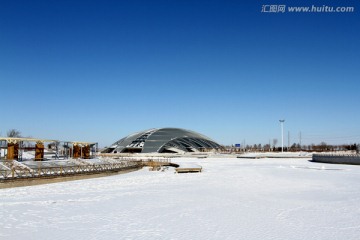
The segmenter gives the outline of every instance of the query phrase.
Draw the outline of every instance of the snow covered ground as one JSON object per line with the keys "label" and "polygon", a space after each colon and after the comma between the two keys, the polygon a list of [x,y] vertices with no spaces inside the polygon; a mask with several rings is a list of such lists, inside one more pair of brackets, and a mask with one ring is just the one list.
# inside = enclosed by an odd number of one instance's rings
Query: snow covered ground
{"label": "snow covered ground", "polygon": [[203,173],[181,174],[174,174],[174,168],[161,172],[148,171],[147,168],[134,172],[106,177],[0,190],[0,239],[160,239],[318,239],[359,239],[360,227],[360,166],[323,164],[310,162],[305,159],[173,159],[174,163],[190,162],[201,165],[203,169]]}
{"label": "snow covered ground", "polygon": [[302,157],[307,158],[305,157],[311,158],[313,153],[303,152],[245,152],[247,153],[242,153],[237,156],[242,157],[250,157],[248,158],[255,157],[263,157],[278,158],[282,158],[280,157],[287,158],[291,158],[291,157],[295,158]]}

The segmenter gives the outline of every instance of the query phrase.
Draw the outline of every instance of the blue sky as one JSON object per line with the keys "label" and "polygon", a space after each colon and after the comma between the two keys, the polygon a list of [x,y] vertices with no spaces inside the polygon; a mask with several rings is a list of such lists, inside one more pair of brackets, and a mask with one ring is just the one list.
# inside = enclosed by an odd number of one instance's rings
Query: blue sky
{"label": "blue sky", "polygon": [[[100,146],[106,146],[130,133],[156,127],[176,127],[190,129],[206,135],[223,144],[246,143],[268,143],[271,138],[281,139],[279,119],[285,118],[285,133],[290,132],[290,142],[298,142],[298,135],[301,130],[304,143],[349,143],[360,142],[360,94],[360,30],[359,1],[348,0],[344,1],[170,1],[15,1],[0,2],[0,95],[2,100],[0,118],[0,133],[5,136],[7,129],[16,128],[25,136],[66,140],[99,141]],[[355,13],[261,13],[263,4],[286,4],[290,6],[355,6]]]}

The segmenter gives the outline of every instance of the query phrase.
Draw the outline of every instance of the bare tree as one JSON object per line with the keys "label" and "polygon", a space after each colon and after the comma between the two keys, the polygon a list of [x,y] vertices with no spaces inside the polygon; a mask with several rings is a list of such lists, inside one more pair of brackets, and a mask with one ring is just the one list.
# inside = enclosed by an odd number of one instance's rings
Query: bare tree
{"label": "bare tree", "polygon": [[10,129],[7,133],[7,137],[15,137],[15,138],[17,137],[21,137],[21,132],[16,129]]}
{"label": "bare tree", "polygon": [[273,147],[277,147],[276,146],[278,142],[278,139],[273,139],[272,144],[273,142]]}
{"label": "bare tree", "polygon": [[257,151],[258,147],[258,145],[256,144],[253,145],[253,150],[256,151]]}
{"label": "bare tree", "polygon": [[319,147],[321,151],[323,151],[327,150],[327,143],[325,142],[321,142]]}
{"label": "bare tree", "polygon": [[265,144],[264,147],[265,152],[266,151],[270,151],[271,149],[271,148],[270,144]]}

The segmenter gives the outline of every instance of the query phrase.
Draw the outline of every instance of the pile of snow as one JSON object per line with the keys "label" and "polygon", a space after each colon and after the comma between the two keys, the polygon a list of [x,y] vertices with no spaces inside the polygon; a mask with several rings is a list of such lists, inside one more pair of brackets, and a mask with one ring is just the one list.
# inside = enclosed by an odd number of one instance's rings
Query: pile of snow
{"label": "pile of snow", "polygon": [[35,152],[33,151],[29,151],[27,152],[23,152],[22,155],[22,159],[25,160],[34,159],[35,157]]}
{"label": "pile of snow", "polygon": [[7,239],[48,239],[134,239],[272,239],[286,239],[290,240],[311,239],[358,239],[360,227],[359,221],[360,177],[360,166],[342,165],[330,165],[310,162],[306,159],[196,159],[175,159],[179,163],[191,162],[203,166],[203,172],[198,174],[174,174],[174,167],[162,172],[148,171],[147,168],[134,172],[106,177],[50,184],[7,189],[0,189],[0,219],[0,239]]}
{"label": "pile of snow", "polygon": [[32,172],[33,170],[29,167],[15,160],[13,160],[12,162],[11,160],[12,166],[13,169],[22,170],[26,170]]}
{"label": "pile of snow", "polygon": [[201,166],[197,164],[194,163],[182,162],[178,164],[180,166],[178,167],[185,168],[201,168]]}

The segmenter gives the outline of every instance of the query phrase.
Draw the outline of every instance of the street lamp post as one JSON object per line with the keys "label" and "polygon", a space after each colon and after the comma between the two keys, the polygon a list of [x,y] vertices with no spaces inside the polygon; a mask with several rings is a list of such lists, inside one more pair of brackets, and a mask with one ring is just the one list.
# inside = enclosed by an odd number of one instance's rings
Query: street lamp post
{"label": "street lamp post", "polygon": [[283,153],[283,139],[284,141],[283,136],[283,124],[285,120],[283,119],[284,120],[279,120],[279,121],[281,125],[281,138],[282,136],[281,145],[281,149]]}

